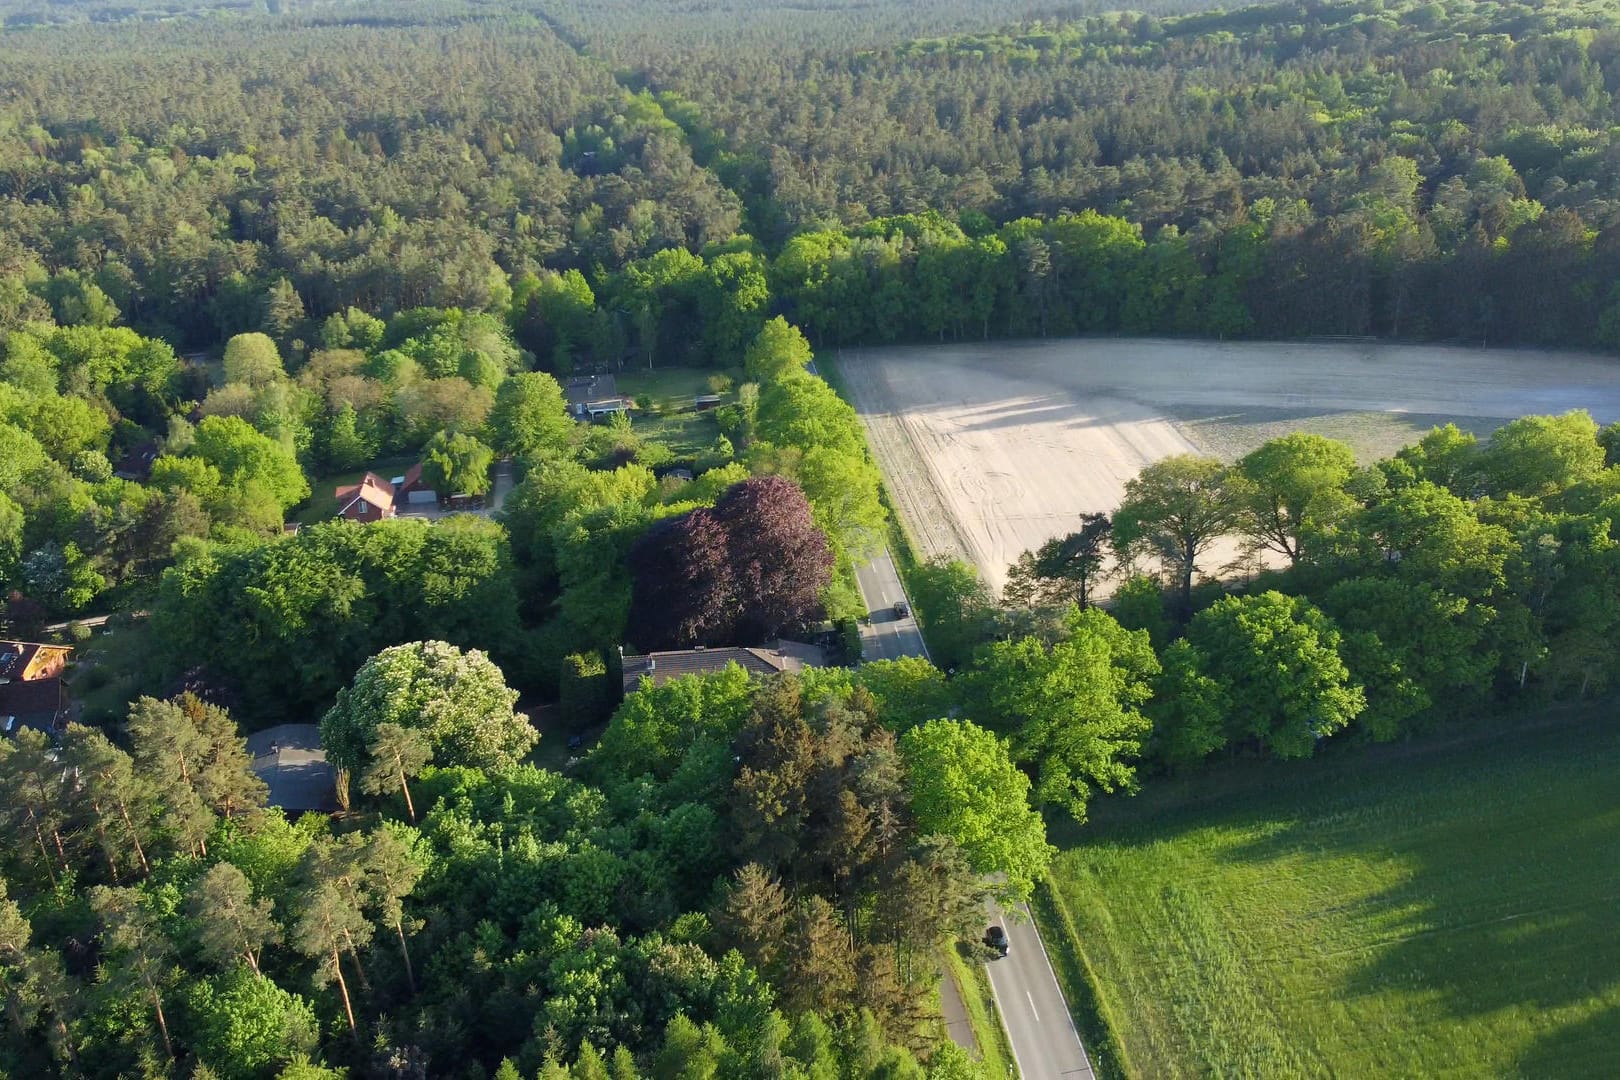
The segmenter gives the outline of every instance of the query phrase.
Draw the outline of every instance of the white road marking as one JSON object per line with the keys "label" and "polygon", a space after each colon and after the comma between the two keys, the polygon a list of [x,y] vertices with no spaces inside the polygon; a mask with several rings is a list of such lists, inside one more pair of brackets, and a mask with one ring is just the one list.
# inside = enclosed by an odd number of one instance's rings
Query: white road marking
{"label": "white road marking", "polygon": [[1039,1014],[1030,991],[1026,989],[1026,997],[1029,1001],[1031,1013],[1032,1013],[1036,1022],[1040,1022]]}

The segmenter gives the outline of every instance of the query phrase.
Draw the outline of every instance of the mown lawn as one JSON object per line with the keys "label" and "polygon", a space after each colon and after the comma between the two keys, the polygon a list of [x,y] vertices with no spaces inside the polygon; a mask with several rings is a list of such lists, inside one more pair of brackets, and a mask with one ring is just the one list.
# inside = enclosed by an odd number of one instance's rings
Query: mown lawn
{"label": "mown lawn", "polygon": [[653,416],[638,411],[633,414],[632,427],[634,432],[650,442],[660,443],[667,447],[677,459],[696,458],[712,450],[721,432],[713,411],[699,412],[690,411]]}
{"label": "mown lawn", "polygon": [[[712,394],[707,381],[717,373],[710,369],[667,368],[651,370],[631,370],[616,377],[619,393],[632,398],[649,397],[654,402],[656,415],[637,409],[632,413],[632,428],[644,438],[667,446],[676,458],[694,458],[712,449],[720,433],[714,411],[696,411],[693,402],[694,396]],[[734,393],[722,394],[722,402],[734,401]]]}
{"label": "mown lawn", "polygon": [[620,394],[633,398],[646,395],[661,403],[690,406],[694,396],[713,393],[708,384],[709,378],[721,373],[709,368],[668,367],[649,370],[645,368],[631,368],[616,375],[616,385]]}
{"label": "mown lawn", "polygon": [[1610,1077],[1620,1061],[1620,738],[1612,704],[1575,723],[1417,753],[1382,751],[1251,772],[1244,783],[1169,783],[1086,830],[1055,866],[1056,893],[1076,927],[1074,939],[1055,926],[1043,927],[1053,948],[1084,948],[1134,1076],[1309,1076]]}

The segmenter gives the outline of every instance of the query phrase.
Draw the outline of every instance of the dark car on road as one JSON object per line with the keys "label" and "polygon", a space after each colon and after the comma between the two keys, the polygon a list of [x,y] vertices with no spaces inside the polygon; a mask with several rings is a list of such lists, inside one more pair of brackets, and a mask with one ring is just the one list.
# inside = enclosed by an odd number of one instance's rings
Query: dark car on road
{"label": "dark car on road", "polygon": [[1004,957],[1008,955],[1010,944],[1004,929],[998,925],[992,925],[987,930],[983,940],[985,945],[996,952],[999,957]]}
{"label": "dark car on road", "polygon": [[904,601],[899,601],[894,604],[893,611],[895,618],[900,619],[909,616],[910,610],[908,603]]}

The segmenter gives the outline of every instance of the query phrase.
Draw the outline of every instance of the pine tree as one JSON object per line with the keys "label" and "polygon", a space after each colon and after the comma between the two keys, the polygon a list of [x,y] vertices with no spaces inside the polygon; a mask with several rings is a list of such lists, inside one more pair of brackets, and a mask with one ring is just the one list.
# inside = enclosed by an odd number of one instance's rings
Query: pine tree
{"label": "pine tree", "polygon": [[196,786],[199,796],[217,813],[229,817],[248,809],[262,807],[268,796],[267,786],[252,769],[252,760],[237,726],[227,711],[186,692],[174,700],[201,737],[206,749]]}
{"label": "pine tree", "polygon": [[49,1014],[48,1038],[56,1054],[77,1071],[78,1057],[69,1026],[81,997],[79,990],[63,969],[60,957],[51,950],[30,945],[32,929],[17,904],[7,896],[4,880],[0,878],[0,994],[4,995],[6,1016],[22,1039],[27,1040],[44,1014]]}
{"label": "pine tree", "polygon": [[339,838],[317,841],[306,850],[302,863],[302,873],[305,883],[305,895],[330,892],[351,914],[334,920],[340,949],[349,953],[362,989],[370,991],[370,982],[360,957],[360,948],[371,940],[375,929],[365,915],[367,900],[364,859],[367,838],[359,833],[350,833]]}
{"label": "pine tree", "polygon": [[93,818],[93,825],[114,883],[119,879],[119,862],[132,852],[143,874],[150,874],[150,869],[142,837],[146,831],[150,813],[150,788],[137,778],[131,758],[98,731],[73,724],[69,729],[65,746],[65,762],[75,770],[79,779],[78,791]]}
{"label": "pine tree", "polygon": [[784,997],[795,1008],[834,1013],[847,1005],[857,986],[855,959],[850,935],[830,903],[820,896],[813,896],[799,904],[785,957],[786,973],[782,981]]}
{"label": "pine tree", "polygon": [[198,794],[199,778],[208,754],[207,740],[178,704],[143,696],[132,706],[128,715],[127,726],[138,773],[161,792],[165,808],[163,823],[177,845],[194,853],[206,854],[206,838],[213,824],[207,805]]}
{"label": "pine tree", "polygon": [[790,913],[787,895],[782,887],[768,871],[757,863],[748,863],[737,871],[734,883],[728,888],[723,909],[717,918],[727,944],[735,947],[756,967],[768,974],[775,969],[778,952],[785,939]]}
{"label": "pine tree", "polygon": [[290,281],[283,277],[277,280],[268,291],[265,297],[261,329],[286,349],[299,334],[306,317],[305,305]]}
{"label": "pine tree", "polygon": [[416,816],[407,778],[417,775],[433,759],[431,746],[423,732],[392,723],[378,724],[370,744],[370,759],[361,770],[361,789],[369,794],[383,794],[397,787],[403,794],[410,820],[414,825]]}
{"label": "pine tree", "polygon": [[426,869],[426,861],[411,842],[415,837],[415,832],[384,826],[371,834],[360,856],[368,905],[375,905],[380,920],[395,929],[404,962],[408,983],[412,993],[416,991],[414,972],[406,938],[406,919],[402,901],[410,894]]}
{"label": "pine tree", "polygon": [[570,1074],[573,1080],[611,1080],[602,1054],[587,1040],[581,1046],[578,1056]]}
{"label": "pine tree", "polygon": [[67,874],[69,865],[63,833],[69,821],[68,789],[60,781],[60,771],[51,759],[52,749],[48,736],[31,729],[22,729],[13,740],[0,739],[0,811],[11,828],[32,840],[39,857],[38,864],[55,888],[61,874]]}
{"label": "pine tree", "polygon": [[358,1040],[358,1028],[347,983],[343,976],[341,958],[344,948],[369,940],[372,928],[338,883],[331,880],[314,880],[299,894],[297,907],[301,914],[292,929],[291,941],[297,951],[316,962],[315,985],[320,989],[336,981],[351,1032]]}
{"label": "pine tree", "polygon": [[175,1054],[163,1005],[163,993],[175,969],[172,961],[173,947],[160,930],[156,917],[142,906],[140,894],[132,889],[98,886],[89,893],[90,905],[101,921],[104,950],[114,962],[107,968],[115,981],[126,983],[150,1000],[166,1052],[172,1060]]}
{"label": "pine tree", "polygon": [[260,972],[258,957],[264,946],[281,940],[280,931],[272,917],[273,903],[267,898],[254,899],[251,884],[240,869],[227,861],[215,865],[194,882],[188,894],[187,914],[196,931],[199,948],[206,959],[224,969],[238,959],[245,961],[256,974]]}

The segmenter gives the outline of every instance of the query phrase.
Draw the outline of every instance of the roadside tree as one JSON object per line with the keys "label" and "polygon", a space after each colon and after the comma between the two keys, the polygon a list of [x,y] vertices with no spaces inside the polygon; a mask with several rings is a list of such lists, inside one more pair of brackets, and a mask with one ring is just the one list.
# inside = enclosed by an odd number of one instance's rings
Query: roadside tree
{"label": "roadside tree", "polygon": [[1036,769],[1035,798],[1039,804],[1059,806],[1083,823],[1093,791],[1133,791],[1137,781],[1131,759],[1139,755],[1152,724],[1140,711],[1151,696],[1151,681],[1161,670],[1145,631],[1127,631],[1105,612],[1094,608],[1069,615],[1067,638],[1049,647],[1034,637],[994,643],[980,652],[968,677],[965,697],[972,713],[1008,731],[1015,759]]}
{"label": "roadside tree", "polygon": [[1307,600],[1272,592],[1249,596],[1228,596],[1201,612],[1192,621],[1187,638],[1207,660],[1207,673],[1220,684],[1229,705],[1227,728],[1231,740],[1251,739],[1278,758],[1310,757],[1318,740],[1331,736],[1357,717],[1366,705],[1363,689],[1354,683],[1339,653],[1340,633],[1329,618]]}
{"label": "roadside tree", "polygon": [[1012,762],[1007,744],[991,732],[968,721],[937,719],[907,731],[899,741],[899,752],[908,772],[906,784],[919,833],[946,835],[957,844],[977,873],[1004,876],[1005,885],[997,890],[1009,903],[1026,901],[1050,864],[1052,849],[1046,842],[1044,822],[1029,804],[1029,778]]}

